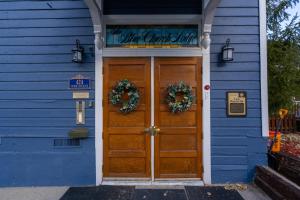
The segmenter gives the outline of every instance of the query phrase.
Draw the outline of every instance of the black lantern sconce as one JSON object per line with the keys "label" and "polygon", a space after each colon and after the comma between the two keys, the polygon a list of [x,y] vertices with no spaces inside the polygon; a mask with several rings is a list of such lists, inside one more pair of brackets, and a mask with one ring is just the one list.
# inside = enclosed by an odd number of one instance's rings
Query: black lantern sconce
{"label": "black lantern sconce", "polygon": [[232,47],[230,47],[230,39],[227,39],[226,43],[222,49],[222,61],[225,62],[229,62],[234,60],[233,57],[234,48]]}
{"label": "black lantern sconce", "polygon": [[80,42],[77,38],[76,43],[76,47],[72,49],[73,54],[73,58],[72,61],[76,63],[81,63],[83,62],[83,58],[84,48],[80,46]]}

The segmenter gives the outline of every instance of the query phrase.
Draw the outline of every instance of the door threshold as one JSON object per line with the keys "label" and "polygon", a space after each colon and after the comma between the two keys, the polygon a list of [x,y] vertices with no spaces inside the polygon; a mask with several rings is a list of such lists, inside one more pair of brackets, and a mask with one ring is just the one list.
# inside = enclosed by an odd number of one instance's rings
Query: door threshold
{"label": "door threshold", "polygon": [[157,180],[153,181],[149,180],[103,180],[101,184],[102,185],[108,185],[131,186],[204,186],[204,182],[201,180]]}

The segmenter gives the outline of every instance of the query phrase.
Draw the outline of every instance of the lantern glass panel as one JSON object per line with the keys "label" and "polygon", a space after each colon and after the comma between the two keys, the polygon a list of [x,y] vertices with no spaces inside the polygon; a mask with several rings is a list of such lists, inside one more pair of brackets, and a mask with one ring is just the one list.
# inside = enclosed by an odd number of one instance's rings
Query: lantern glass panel
{"label": "lantern glass panel", "polygon": [[82,62],[82,54],[79,50],[77,53],[77,60],[78,62]]}
{"label": "lantern glass panel", "polygon": [[80,63],[78,62],[82,62],[82,52],[77,50],[73,51],[73,62]]}
{"label": "lantern glass panel", "polygon": [[77,52],[74,52],[73,55],[73,62],[76,62],[77,60]]}
{"label": "lantern glass panel", "polygon": [[84,48],[80,46],[80,41],[78,40],[76,40],[76,47],[72,49],[73,55],[72,61],[76,63],[82,63],[83,61],[83,56]]}
{"label": "lantern glass panel", "polygon": [[227,60],[228,56],[227,54],[227,50],[225,48],[223,51],[223,60]]}
{"label": "lantern glass panel", "polygon": [[226,61],[232,61],[233,59],[233,48],[229,48],[231,47],[227,48],[224,48],[223,51],[223,60]]}
{"label": "lantern glass panel", "polygon": [[228,54],[228,60],[233,60],[233,50],[234,49],[230,48],[226,51],[228,51],[227,56]]}

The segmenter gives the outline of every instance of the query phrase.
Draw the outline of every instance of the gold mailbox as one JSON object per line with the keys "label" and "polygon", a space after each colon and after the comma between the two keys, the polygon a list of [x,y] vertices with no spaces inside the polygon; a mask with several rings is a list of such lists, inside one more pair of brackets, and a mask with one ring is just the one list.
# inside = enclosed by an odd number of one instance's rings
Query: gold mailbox
{"label": "gold mailbox", "polygon": [[229,91],[231,92],[227,92],[227,116],[230,117],[246,117],[247,113],[247,97],[246,92],[240,91]]}

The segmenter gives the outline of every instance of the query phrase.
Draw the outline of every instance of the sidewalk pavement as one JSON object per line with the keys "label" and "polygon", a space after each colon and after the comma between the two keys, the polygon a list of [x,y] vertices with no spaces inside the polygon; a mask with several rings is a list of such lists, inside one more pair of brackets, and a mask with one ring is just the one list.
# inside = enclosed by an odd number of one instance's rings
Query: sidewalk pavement
{"label": "sidewalk pavement", "polygon": [[0,200],[59,200],[64,194],[68,189],[70,187],[14,187],[12,188],[0,188]]}

